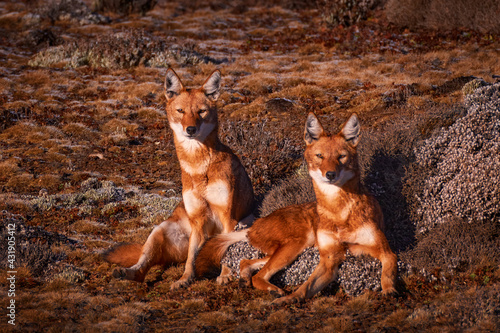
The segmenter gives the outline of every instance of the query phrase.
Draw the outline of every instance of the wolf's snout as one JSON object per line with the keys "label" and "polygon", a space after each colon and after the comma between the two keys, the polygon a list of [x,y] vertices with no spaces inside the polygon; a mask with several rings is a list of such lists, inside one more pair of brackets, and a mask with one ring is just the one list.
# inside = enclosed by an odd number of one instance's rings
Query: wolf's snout
{"label": "wolf's snout", "polygon": [[333,181],[335,179],[336,175],[336,173],[332,171],[328,171],[327,173],[326,171],[326,177],[329,181]]}
{"label": "wolf's snout", "polygon": [[195,134],[197,130],[195,126],[190,126],[186,128],[186,133],[191,136]]}

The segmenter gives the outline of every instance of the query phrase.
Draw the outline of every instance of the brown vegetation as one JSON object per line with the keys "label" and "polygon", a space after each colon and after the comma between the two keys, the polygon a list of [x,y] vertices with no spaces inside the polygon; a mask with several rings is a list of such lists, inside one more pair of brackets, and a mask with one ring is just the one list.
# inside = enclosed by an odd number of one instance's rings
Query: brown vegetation
{"label": "brown vegetation", "polygon": [[400,26],[413,29],[420,28],[429,28],[444,31],[454,29],[471,29],[487,33],[492,33],[496,34],[500,33],[500,24],[498,18],[500,11],[500,3],[495,0],[486,0],[479,3],[468,0],[388,0],[386,7],[387,16],[390,21]]}
{"label": "brown vegetation", "polygon": [[[431,232],[417,235],[415,220],[420,206],[428,212],[432,196],[417,204],[414,194],[423,194],[431,184],[420,182],[432,174],[436,183],[446,163],[426,165],[421,155],[416,165],[415,149],[428,139],[439,140],[438,131],[450,128],[466,115],[462,87],[471,80],[471,89],[495,82],[500,74],[497,13],[492,0],[466,8],[468,1],[416,1],[390,1],[359,16],[349,13],[350,22],[341,26],[326,23],[316,2],[299,0],[245,1],[160,1],[149,11],[107,7],[98,14],[92,13],[92,1],[0,2],[0,236],[7,238],[6,223],[16,223],[16,329],[20,331],[267,331],[499,331],[498,217],[490,205],[484,216],[474,209],[433,227]],[[317,113],[330,132],[335,132],[353,111],[358,113],[364,132],[359,152],[364,184],[376,195],[384,211],[391,247],[415,269],[401,275],[402,293],[399,298],[386,298],[376,293],[348,297],[342,289],[329,296],[320,295],[304,303],[285,308],[271,308],[272,295],[250,289],[239,289],[236,281],[222,287],[209,280],[196,281],[189,289],[171,292],[170,285],[182,275],[183,267],[153,268],[143,285],[111,278],[112,266],[102,260],[99,254],[117,242],[144,242],[154,225],[170,214],[180,198],[180,169],[164,113],[163,78],[169,64],[191,86],[198,86],[217,67],[223,74],[223,93],[220,99],[220,137],[237,153],[251,178],[260,203],[260,213],[267,214],[277,205],[311,199],[302,163],[303,125],[308,111]],[[2,308],[8,306],[6,270],[1,266]],[[473,169],[494,173],[478,161],[466,164]],[[6,244],[0,244],[0,259],[5,265]],[[480,148],[471,145],[471,156],[483,156]],[[457,183],[464,183],[465,173],[455,172]],[[3,318],[0,324],[1,331],[12,329]],[[444,153],[430,141],[426,149]],[[463,210],[467,203],[458,202],[453,210]],[[476,207],[485,198],[473,197]],[[128,1],[131,5],[155,1]],[[498,203],[498,198],[491,196],[489,202]]]}

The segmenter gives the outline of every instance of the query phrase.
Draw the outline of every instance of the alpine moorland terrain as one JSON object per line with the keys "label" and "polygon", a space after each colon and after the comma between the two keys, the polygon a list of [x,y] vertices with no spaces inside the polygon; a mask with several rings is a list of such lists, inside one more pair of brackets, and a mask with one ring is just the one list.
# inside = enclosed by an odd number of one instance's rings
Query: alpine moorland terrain
{"label": "alpine moorland terrain", "polygon": [[[500,34],[498,1],[437,0],[309,1],[296,0],[204,1],[23,0],[0,2],[0,235],[1,331],[219,332],[300,331],[341,332],[498,332],[500,328],[500,237]],[[352,113],[358,114],[363,129],[359,150],[363,183],[379,201],[385,216],[388,240],[401,261],[397,296],[383,296],[370,281],[378,279],[376,267],[368,258],[346,260],[338,283],[304,303],[278,307],[270,305],[275,296],[249,288],[240,288],[237,280],[221,287],[212,279],[197,279],[187,288],[170,292],[170,285],[182,275],[184,265],[152,268],[144,284],[112,278],[113,266],[102,259],[101,253],[120,242],[144,242],[154,226],[166,218],[181,199],[180,169],[165,112],[164,76],[171,66],[188,86],[199,87],[216,68],[222,72],[223,91],[218,101],[220,138],[239,156],[252,181],[259,205],[254,213],[265,215],[279,207],[313,198],[303,162],[303,129],[308,112],[315,112],[328,130],[335,134]],[[289,285],[283,288],[288,293],[298,287]]]}

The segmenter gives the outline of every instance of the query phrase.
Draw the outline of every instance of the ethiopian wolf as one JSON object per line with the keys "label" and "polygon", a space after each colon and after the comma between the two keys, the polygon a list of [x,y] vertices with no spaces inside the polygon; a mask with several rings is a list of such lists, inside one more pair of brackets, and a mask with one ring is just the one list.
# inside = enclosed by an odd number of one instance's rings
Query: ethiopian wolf
{"label": "ethiopian wolf", "polygon": [[[294,205],[280,209],[263,218],[257,219],[249,229],[217,236],[208,241],[200,253],[196,263],[197,274],[202,274],[218,264],[229,246],[238,241],[248,239],[251,245],[267,254],[263,259],[242,260],[240,264],[240,278],[244,284],[284,296],[284,291],[268,281],[273,275],[294,261],[305,248],[314,245],[319,248],[320,262],[308,280],[296,291],[290,295],[276,299],[274,303],[287,303],[310,298],[329,284],[336,276],[339,265],[344,258],[347,248],[355,255],[368,254],[382,261],[382,288],[384,293],[395,293],[395,281],[397,270],[397,258],[390,248],[383,231],[383,218],[381,210],[375,198],[368,194],[361,184],[356,148],[359,142],[360,126],[357,116],[353,114],[337,135],[327,135],[315,114],[310,113],[306,122],[304,137],[306,143],[305,158],[313,184],[317,201],[300,205]],[[261,270],[252,277],[253,271]]]}
{"label": "ethiopian wolf", "polygon": [[[254,206],[254,196],[251,182],[244,168],[235,154],[218,139],[218,122],[216,102],[220,94],[221,82],[221,75],[218,70],[214,71],[199,89],[186,89],[173,69],[168,69],[165,80],[166,111],[169,123],[174,135],[174,142],[181,169],[182,191],[182,201],[176,208],[170,218],[154,228],[144,245],[134,244],[124,244],[110,250],[104,257],[109,261],[128,268],[119,267],[112,273],[116,277],[142,282],[150,268],[155,265],[167,266],[175,263],[186,262],[185,270],[181,278],[170,287],[174,289],[188,285],[194,276],[194,260],[199,249],[208,237],[232,231],[237,223],[245,218],[251,219]],[[226,277],[229,268],[222,268],[222,275]]]}

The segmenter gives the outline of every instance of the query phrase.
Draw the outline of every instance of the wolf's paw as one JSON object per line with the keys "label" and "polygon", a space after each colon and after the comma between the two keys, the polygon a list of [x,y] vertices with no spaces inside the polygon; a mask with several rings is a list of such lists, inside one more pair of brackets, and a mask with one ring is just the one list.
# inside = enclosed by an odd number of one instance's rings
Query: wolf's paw
{"label": "wolf's paw", "polygon": [[269,293],[273,296],[279,298],[277,297],[281,297],[285,295],[285,293],[282,289],[278,288],[274,289],[269,290]]}
{"label": "wolf's paw", "polygon": [[190,280],[181,278],[181,279],[171,284],[170,289],[171,291],[178,290],[178,289],[187,287],[189,285],[189,281]]}
{"label": "wolf's paw", "polygon": [[243,278],[240,278],[239,281],[239,287],[242,288],[248,288],[252,287],[252,285],[251,280]]}
{"label": "wolf's paw", "polygon": [[128,269],[122,267],[118,267],[113,270],[112,275],[115,278],[119,279],[134,280],[133,277],[129,276],[131,275]]}
{"label": "wolf's paw", "polygon": [[279,306],[296,303],[300,301],[301,300],[298,296],[294,296],[293,294],[286,296],[275,299],[271,304],[274,306]]}
{"label": "wolf's paw", "polygon": [[222,276],[218,276],[216,279],[217,284],[222,285],[228,284],[231,280],[231,276],[227,275],[220,275]]}
{"label": "wolf's paw", "polygon": [[383,296],[394,297],[398,296],[398,292],[397,291],[394,287],[390,287],[383,290],[382,293]]}
{"label": "wolf's paw", "polygon": [[139,282],[144,282],[144,276],[140,276],[140,274],[137,274],[136,271],[129,268],[118,267],[113,270],[112,275],[113,277],[118,279],[129,280]]}

